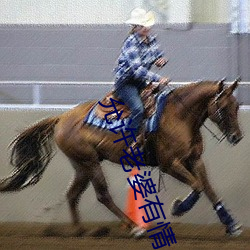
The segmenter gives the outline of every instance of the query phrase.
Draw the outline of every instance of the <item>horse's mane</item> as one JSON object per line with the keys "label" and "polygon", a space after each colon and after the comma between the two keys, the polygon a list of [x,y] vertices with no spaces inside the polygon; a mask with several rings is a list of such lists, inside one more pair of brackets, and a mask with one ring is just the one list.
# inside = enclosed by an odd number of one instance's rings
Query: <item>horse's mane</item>
{"label": "horse's mane", "polygon": [[193,91],[199,91],[198,87],[202,89],[206,87],[212,86],[218,83],[217,81],[197,81],[199,82],[194,82],[184,86],[178,88],[174,90],[175,96],[178,96],[178,99],[184,100],[186,97],[190,95],[190,93],[193,93]]}

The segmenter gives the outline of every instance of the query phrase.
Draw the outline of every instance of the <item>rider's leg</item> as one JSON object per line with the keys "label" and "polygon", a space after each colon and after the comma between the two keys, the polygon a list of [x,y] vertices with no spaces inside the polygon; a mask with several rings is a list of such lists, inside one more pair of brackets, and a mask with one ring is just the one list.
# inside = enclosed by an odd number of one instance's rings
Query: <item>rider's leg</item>
{"label": "rider's leg", "polygon": [[131,128],[135,128],[135,135],[137,136],[139,133],[144,113],[144,109],[142,101],[137,86],[130,84],[124,84],[123,86],[116,90],[116,95],[123,101],[124,101],[129,108],[131,112],[131,122],[129,126]]}

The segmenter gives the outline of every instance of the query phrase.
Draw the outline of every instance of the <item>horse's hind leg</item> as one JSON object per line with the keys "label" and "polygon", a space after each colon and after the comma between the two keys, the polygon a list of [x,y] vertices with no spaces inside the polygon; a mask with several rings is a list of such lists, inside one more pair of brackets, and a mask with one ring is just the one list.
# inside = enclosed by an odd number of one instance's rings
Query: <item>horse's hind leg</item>
{"label": "horse's hind leg", "polygon": [[72,164],[75,170],[75,176],[73,181],[67,193],[67,197],[71,214],[72,219],[74,226],[80,230],[81,232],[82,230],[80,226],[80,217],[78,209],[78,205],[81,194],[87,189],[88,185],[90,182],[90,177],[88,174],[89,170],[88,167],[73,161],[71,161]]}
{"label": "horse's hind leg", "polygon": [[208,179],[205,167],[204,162],[200,159],[196,164],[194,168],[195,174],[198,175],[202,182],[204,186],[204,191],[206,195],[213,205],[214,210],[215,210],[217,215],[222,223],[226,226],[226,232],[230,235],[238,235],[242,232],[240,224],[237,223],[233,218],[225,207],[224,205],[219,199],[211,185]]}
{"label": "horse's hind leg", "polygon": [[100,165],[99,164],[95,164],[92,168],[92,176],[91,181],[95,190],[98,201],[105,205],[108,209],[124,222],[129,228],[135,227],[136,225],[133,221],[124,214],[115,204],[112,199],[108,190],[108,188],[103,172]]}

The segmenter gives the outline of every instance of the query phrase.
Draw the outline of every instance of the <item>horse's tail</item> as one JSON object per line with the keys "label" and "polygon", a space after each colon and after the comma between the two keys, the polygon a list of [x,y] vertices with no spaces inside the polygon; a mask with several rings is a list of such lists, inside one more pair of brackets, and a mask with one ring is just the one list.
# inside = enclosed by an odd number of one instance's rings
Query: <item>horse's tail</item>
{"label": "horse's tail", "polygon": [[40,180],[45,169],[54,155],[53,153],[54,149],[53,138],[55,125],[59,122],[59,117],[51,117],[53,118],[48,118],[41,121],[29,128],[24,131],[20,134],[12,141],[10,145],[12,148],[10,162],[14,169],[11,174],[11,175],[1,180],[0,181],[0,192],[18,191],[28,186],[36,184]]}

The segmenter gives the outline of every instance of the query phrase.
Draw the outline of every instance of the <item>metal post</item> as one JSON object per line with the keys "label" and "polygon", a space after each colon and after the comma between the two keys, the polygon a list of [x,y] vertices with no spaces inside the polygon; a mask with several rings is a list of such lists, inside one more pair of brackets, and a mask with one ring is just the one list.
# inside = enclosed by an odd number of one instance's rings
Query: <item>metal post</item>
{"label": "metal post", "polygon": [[41,97],[40,93],[41,87],[39,84],[36,84],[34,85],[32,91],[33,89],[33,105],[37,105],[41,104]]}

